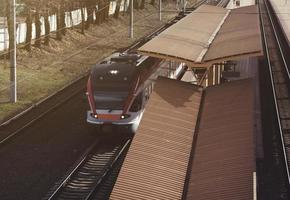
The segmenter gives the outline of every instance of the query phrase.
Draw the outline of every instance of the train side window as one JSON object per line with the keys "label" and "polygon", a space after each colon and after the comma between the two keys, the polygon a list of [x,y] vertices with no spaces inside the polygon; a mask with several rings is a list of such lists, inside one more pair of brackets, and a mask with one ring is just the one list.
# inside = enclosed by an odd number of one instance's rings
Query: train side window
{"label": "train side window", "polygon": [[142,105],[142,91],[135,99],[132,105],[131,106],[129,111],[132,112],[137,112],[141,109]]}

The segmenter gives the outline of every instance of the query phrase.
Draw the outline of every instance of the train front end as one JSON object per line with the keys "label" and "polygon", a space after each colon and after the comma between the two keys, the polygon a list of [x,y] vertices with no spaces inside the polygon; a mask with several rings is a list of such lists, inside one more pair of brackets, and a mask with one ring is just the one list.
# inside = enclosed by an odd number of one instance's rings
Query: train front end
{"label": "train front end", "polygon": [[118,62],[109,62],[96,65],[92,70],[87,85],[87,95],[90,107],[90,109],[87,113],[87,122],[95,127],[99,127],[103,125],[118,125],[135,131],[139,123],[142,116],[142,100],[138,94],[133,94],[134,87],[136,86],[136,75],[137,73],[135,60],[130,60],[125,62],[120,61]]}

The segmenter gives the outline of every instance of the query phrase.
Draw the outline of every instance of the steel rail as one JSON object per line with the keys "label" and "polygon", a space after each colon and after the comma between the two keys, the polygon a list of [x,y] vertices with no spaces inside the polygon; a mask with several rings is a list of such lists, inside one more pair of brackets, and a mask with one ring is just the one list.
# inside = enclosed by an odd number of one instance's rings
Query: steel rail
{"label": "steel rail", "polygon": [[129,139],[118,153],[117,155],[110,164],[108,168],[106,168],[106,169],[102,176],[98,181],[91,192],[90,193],[87,197],[86,200],[89,200],[91,198],[98,187],[104,180],[109,173],[114,167],[117,162],[125,152],[125,151],[129,146],[131,142],[131,139]]}
{"label": "steel rail", "polygon": [[289,81],[290,79],[290,75],[288,67],[286,60],[284,56],[285,52],[284,54],[283,50],[281,46],[281,43],[276,30],[275,28],[275,24],[274,23],[271,15],[269,9],[267,1],[264,0],[265,4],[265,6],[267,10],[268,15],[271,22],[271,26],[272,25],[275,36],[279,49],[279,51],[280,51],[284,66],[288,76]]}
{"label": "steel rail", "polygon": [[[62,199],[65,197],[61,197],[61,195],[67,184],[68,186],[70,182],[71,182],[75,181],[81,178],[81,180],[82,184],[77,185],[77,184],[74,185],[74,189],[77,190],[77,189],[82,190],[82,188],[86,187],[86,190],[89,190],[89,192],[84,192],[84,197],[81,198],[87,200],[91,198],[98,187],[104,180],[108,174],[114,167],[115,164],[120,158],[128,147],[132,139],[128,139],[121,149],[120,147],[117,153],[112,153],[112,158],[109,158],[109,160],[104,159],[104,157],[94,158],[94,160],[90,159],[88,155],[94,155],[93,149],[96,147],[96,144],[91,146],[87,151],[87,152],[84,156],[76,166],[61,183],[56,189],[50,196],[48,199],[49,200],[59,199],[58,198]],[[85,179],[85,177],[86,176],[82,177],[77,176],[77,173],[82,171],[85,168],[93,162],[98,163],[102,163],[102,167],[98,168],[98,170],[94,169],[95,170],[95,174],[91,174],[89,179]],[[67,199],[75,199],[78,198],[74,196],[77,194],[79,195],[82,193],[77,193],[74,191],[69,192],[65,191],[65,195],[67,196],[71,194],[71,198],[64,198]],[[95,175],[100,171],[101,175]],[[93,178],[94,183],[90,186]],[[87,185],[86,183],[87,180]]]}
{"label": "steel rail", "polygon": [[[265,30],[265,25],[264,20],[262,15],[260,1],[259,4],[259,8],[261,23],[262,30],[264,41],[265,48],[269,71],[270,71],[270,75],[272,90],[275,107],[277,120],[279,128],[280,138],[281,139],[283,155],[285,164],[288,182],[289,185],[290,183],[290,178],[288,162],[289,159],[288,158],[286,150],[285,143],[283,135],[283,130],[281,120],[281,116],[277,98],[277,94],[275,89],[275,85],[273,76],[273,72],[270,57],[269,49],[268,45],[268,41]],[[276,29],[275,28],[272,23],[272,29]],[[265,0],[263,0],[266,8],[266,5]],[[267,12],[267,13],[270,18],[270,13]]]}
{"label": "steel rail", "polygon": [[73,169],[66,177],[65,179],[64,177],[64,181],[63,179],[58,187],[57,185],[57,187],[48,199],[49,200],[51,200],[61,188],[68,180],[72,175],[80,166],[85,160],[89,154],[97,144],[99,142],[96,142],[92,144],[86,151],[82,156],[80,159],[80,161],[78,163]]}

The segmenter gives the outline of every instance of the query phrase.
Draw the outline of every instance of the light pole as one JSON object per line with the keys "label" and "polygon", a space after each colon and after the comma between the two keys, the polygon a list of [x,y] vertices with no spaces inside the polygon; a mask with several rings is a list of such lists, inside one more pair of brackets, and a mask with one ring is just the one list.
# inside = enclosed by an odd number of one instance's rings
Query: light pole
{"label": "light pole", "polygon": [[130,4],[131,4],[130,11],[130,22],[129,33],[129,37],[132,38],[133,38],[133,6],[134,8],[133,4],[133,0],[129,0],[131,1]]}
{"label": "light pole", "polygon": [[10,56],[10,102],[11,102],[15,103],[17,100],[17,89],[16,70],[16,21],[15,4],[15,0],[11,0],[10,3],[10,13],[9,26],[10,30],[9,39],[10,46],[9,50]]}
{"label": "light pole", "polygon": [[162,7],[162,0],[159,0],[159,19],[161,22],[162,15],[161,17]]}

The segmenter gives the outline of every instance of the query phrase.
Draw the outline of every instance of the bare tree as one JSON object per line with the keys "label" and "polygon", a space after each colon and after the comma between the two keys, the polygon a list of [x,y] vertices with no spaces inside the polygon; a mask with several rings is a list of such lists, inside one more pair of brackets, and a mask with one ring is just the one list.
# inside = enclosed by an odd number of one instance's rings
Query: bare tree
{"label": "bare tree", "polygon": [[135,2],[133,3],[134,9],[140,10],[139,9],[139,1],[137,0],[132,0]]}
{"label": "bare tree", "polygon": [[93,0],[86,0],[85,3],[86,8],[87,12],[87,19],[85,28],[87,29],[91,26],[89,25],[92,24],[94,20],[93,18],[93,14],[96,6],[96,2]]}
{"label": "bare tree", "polygon": [[144,9],[145,7],[145,0],[141,0],[140,9]]}
{"label": "bare tree", "polygon": [[61,12],[60,5],[58,5],[57,8],[56,18],[57,22],[56,35],[56,39],[58,40],[62,40],[62,36],[61,29],[62,25],[61,24]]}
{"label": "bare tree", "polygon": [[132,1],[130,0],[129,1],[129,5],[127,11],[129,13],[130,13],[130,9],[132,5]]}
{"label": "bare tree", "polygon": [[32,33],[32,15],[30,7],[26,7],[26,34],[25,44],[25,48],[27,51],[31,51],[31,47]]}
{"label": "bare tree", "polygon": [[121,5],[121,1],[123,0],[117,0],[116,4],[116,8],[114,13],[114,17],[117,18],[119,17],[120,9]]}
{"label": "bare tree", "polygon": [[49,15],[49,10],[47,9],[44,14],[44,18],[45,32],[44,43],[45,45],[49,45],[50,41],[50,30]]}
{"label": "bare tree", "polygon": [[101,16],[100,9],[101,5],[100,0],[97,0],[96,3],[97,7],[98,7],[95,11],[95,16],[96,20],[95,18],[95,24],[98,24],[98,26],[101,22],[100,18]]}
{"label": "bare tree", "polygon": [[60,21],[61,31],[62,35],[65,35],[66,34],[66,30],[65,17],[65,7],[66,3],[65,0],[62,0],[60,4]]}
{"label": "bare tree", "polygon": [[105,1],[105,6],[106,4],[105,8],[104,13],[105,11],[105,19],[106,21],[109,17],[110,4],[110,0],[106,0],[108,1]]}
{"label": "bare tree", "polygon": [[37,5],[36,10],[34,15],[35,23],[35,27],[36,35],[35,42],[35,46],[39,48],[41,47],[41,24],[40,17],[39,8]]}
{"label": "bare tree", "polygon": [[124,0],[123,14],[123,17],[128,9],[127,7],[128,3],[128,0]]}
{"label": "bare tree", "polygon": [[82,20],[81,25],[81,33],[84,34],[86,33],[84,32],[85,26],[85,20],[84,9],[86,8],[83,7],[83,3],[81,3],[81,9],[80,7],[81,11],[81,16]]}

